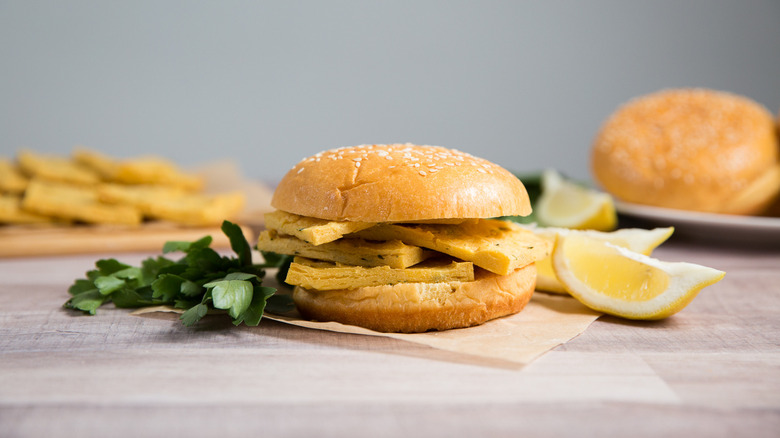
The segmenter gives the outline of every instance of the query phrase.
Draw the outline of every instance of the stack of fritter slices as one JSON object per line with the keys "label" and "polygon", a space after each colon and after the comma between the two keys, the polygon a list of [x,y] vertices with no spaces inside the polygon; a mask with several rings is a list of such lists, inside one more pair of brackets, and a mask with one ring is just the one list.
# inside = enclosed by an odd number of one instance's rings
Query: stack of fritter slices
{"label": "stack of fritter slices", "polygon": [[87,148],[78,148],[68,157],[37,153],[29,150],[19,151],[15,161],[0,158],[0,224],[82,223],[93,224],[110,224],[136,226],[146,221],[155,220],[191,226],[214,226],[237,215],[243,208],[245,200],[241,192],[210,194],[204,193],[202,177],[183,171],[172,162],[154,156],[129,159],[117,159]]}
{"label": "stack of fritter slices", "polygon": [[506,275],[546,257],[550,250],[549,244],[528,231],[510,222],[492,219],[472,219],[449,221],[445,223],[374,223],[329,221],[277,211],[265,215],[267,229],[260,234],[257,245],[260,250],[295,256],[286,280],[289,284],[320,291],[346,290],[355,288],[403,283],[442,283],[475,281],[475,270],[484,270],[500,275]]}

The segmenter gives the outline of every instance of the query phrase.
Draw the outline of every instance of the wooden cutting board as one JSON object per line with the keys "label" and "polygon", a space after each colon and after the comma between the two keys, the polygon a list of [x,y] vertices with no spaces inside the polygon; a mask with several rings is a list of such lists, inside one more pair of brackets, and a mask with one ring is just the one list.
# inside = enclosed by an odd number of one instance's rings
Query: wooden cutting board
{"label": "wooden cutting board", "polygon": [[[76,226],[52,226],[46,227],[8,226],[0,227],[0,257],[21,257],[101,253],[141,252],[148,251],[160,252],[166,241],[193,241],[208,235],[212,236],[212,248],[230,248],[229,240],[218,227],[201,228],[197,227],[179,227],[172,223],[147,223],[139,227],[99,226],[80,225]],[[252,226],[242,226],[245,235],[252,245],[256,235]]]}

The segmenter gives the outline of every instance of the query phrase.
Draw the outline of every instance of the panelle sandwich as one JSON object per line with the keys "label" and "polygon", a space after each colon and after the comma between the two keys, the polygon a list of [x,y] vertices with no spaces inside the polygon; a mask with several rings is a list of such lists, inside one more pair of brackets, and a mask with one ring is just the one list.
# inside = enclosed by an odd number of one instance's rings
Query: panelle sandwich
{"label": "panelle sandwich", "polygon": [[418,332],[474,326],[492,319],[520,312],[530,299],[536,284],[535,262],[549,255],[550,244],[512,223],[491,218],[513,215],[529,215],[531,208],[525,188],[518,179],[502,167],[465,153],[440,147],[396,144],[392,145],[366,145],[329,150],[302,160],[285,175],[273,195],[272,206],[278,210],[266,215],[266,230],[259,236],[257,249],[295,256],[286,281],[295,286],[293,297],[299,312],[307,319],[339,322],[385,332]]}

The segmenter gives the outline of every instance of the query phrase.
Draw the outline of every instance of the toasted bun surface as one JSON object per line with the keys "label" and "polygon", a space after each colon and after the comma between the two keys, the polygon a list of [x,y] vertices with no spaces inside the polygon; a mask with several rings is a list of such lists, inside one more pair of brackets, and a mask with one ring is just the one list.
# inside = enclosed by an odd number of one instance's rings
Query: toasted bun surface
{"label": "toasted bun surface", "polygon": [[389,145],[366,145],[329,150],[305,159],[293,167],[284,177],[276,188],[271,204],[277,209],[300,215],[330,220],[339,220],[373,222],[465,218],[484,218],[511,215],[527,215],[532,211],[524,185],[507,170],[488,161],[454,150],[433,146],[419,146],[408,144]]}
{"label": "toasted bun surface", "polygon": [[304,318],[322,321],[335,321],[345,324],[360,326],[382,332],[405,332],[409,333],[467,327],[481,324],[492,319],[520,312],[530,300],[535,287],[536,267],[533,263],[504,276],[481,270],[475,272],[475,281],[446,283],[404,283],[335,291],[314,291],[296,287],[293,293],[294,302]]}
{"label": "toasted bun surface", "polygon": [[760,211],[780,190],[780,169],[777,134],[772,115],[767,109],[749,99],[734,94],[702,89],[675,89],[662,91],[637,98],[620,108],[604,123],[594,142],[591,160],[594,177],[605,190],[624,201],[670,208],[732,214],[752,214]]}

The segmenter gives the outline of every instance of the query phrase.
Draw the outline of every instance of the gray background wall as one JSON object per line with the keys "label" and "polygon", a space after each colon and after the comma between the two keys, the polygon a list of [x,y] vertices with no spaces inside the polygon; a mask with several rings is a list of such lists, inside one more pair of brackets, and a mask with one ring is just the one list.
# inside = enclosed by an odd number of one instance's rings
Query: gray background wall
{"label": "gray background wall", "polygon": [[12,155],[20,147],[65,154],[79,143],[122,157],[155,152],[189,165],[227,156],[241,161],[247,176],[274,181],[299,159],[326,148],[364,143],[411,142],[448,146],[488,158],[516,171],[530,171],[552,166],[580,179],[589,179],[588,158],[591,139],[606,116],[627,99],[663,88],[697,86],[732,91],[755,99],[776,113],[780,107],[780,0],[717,1],[713,0],[625,1],[252,1],[18,1],[0,1],[0,155]]}

